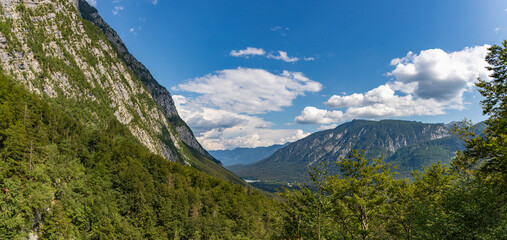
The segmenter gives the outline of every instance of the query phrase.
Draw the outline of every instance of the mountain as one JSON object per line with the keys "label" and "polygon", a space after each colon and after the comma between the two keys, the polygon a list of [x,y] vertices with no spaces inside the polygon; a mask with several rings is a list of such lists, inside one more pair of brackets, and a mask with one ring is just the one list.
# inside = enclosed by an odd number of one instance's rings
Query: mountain
{"label": "mountain", "polygon": [[356,120],[342,124],[334,129],[317,132],[284,147],[275,152],[272,156],[258,162],[245,166],[234,166],[229,169],[245,179],[256,179],[274,182],[306,181],[308,177],[308,170],[319,162],[323,161],[332,163],[342,157],[346,157],[349,152],[354,149],[365,150],[367,158],[377,158],[383,156],[389,161],[399,165],[398,171],[404,176],[408,176],[411,170],[420,170],[434,162],[440,161],[445,163],[449,162],[457,150],[463,149],[463,142],[449,133],[451,126],[443,124],[428,124],[410,121],[390,120],[375,121]]}
{"label": "mountain", "polygon": [[132,134],[153,153],[160,155],[171,161],[189,165],[208,174],[245,185],[242,180],[222,167],[219,162],[202,148],[187,125],[179,117],[170,93],[156,81],[145,67],[131,55],[117,34],[105,23],[96,10],[83,0],[36,1],[2,1],[1,8],[0,43],[0,67],[3,73],[43,99],[51,106],[68,114],[90,128],[104,129],[112,116],[129,129]]}
{"label": "mountain", "polygon": [[79,11],[81,16],[95,25],[100,28],[107,38],[112,44],[120,56],[125,62],[129,70],[144,83],[153,98],[161,108],[168,122],[170,122],[176,129],[182,141],[191,148],[208,158],[218,163],[220,163],[210,155],[200,144],[196,139],[191,130],[183,120],[179,116],[170,93],[167,89],[159,84],[153,77],[147,68],[134,57],[130,53],[118,35],[101,17],[96,9],[92,7],[84,0],[79,0]]}
{"label": "mountain", "polygon": [[115,32],[101,19],[96,10],[81,0],[30,0],[12,1],[0,1],[0,239],[266,239],[273,234],[273,213],[278,211],[276,203],[227,170],[198,144],[189,128],[179,117],[169,92],[155,81],[147,69],[130,54]]}
{"label": "mountain", "polygon": [[230,150],[219,150],[209,151],[209,153],[217,159],[219,159],[225,167],[233,165],[241,165],[253,163],[261,160],[270,156],[277,150],[281,148],[286,145],[274,145],[266,147],[246,148],[237,148]]}
{"label": "mountain", "polygon": [[0,239],[217,239],[269,239],[273,231],[273,214],[277,211],[275,203],[256,190],[213,177],[191,167],[169,161],[160,155],[152,152],[133,135],[130,129],[112,116],[101,129],[91,128],[79,121],[73,116],[51,106],[39,96],[29,92],[17,81],[0,73]]}

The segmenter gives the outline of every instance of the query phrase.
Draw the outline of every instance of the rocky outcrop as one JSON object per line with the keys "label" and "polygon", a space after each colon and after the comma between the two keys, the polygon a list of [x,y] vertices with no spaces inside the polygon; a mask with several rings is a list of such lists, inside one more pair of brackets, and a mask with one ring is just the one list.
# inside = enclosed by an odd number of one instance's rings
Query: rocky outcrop
{"label": "rocky outcrop", "polygon": [[317,165],[316,163],[322,161],[330,163],[348,155],[351,150],[365,150],[366,158],[380,158],[383,154],[386,158],[393,155],[397,151],[402,148],[428,141],[432,141],[445,138],[450,136],[448,129],[444,124],[427,124],[418,122],[414,122],[393,120],[371,121],[361,120],[354,120],[354,121],[343,124],[334,129],[318,132],[282,148],[269,157],[256,163],[240,168],[233,169],[235,173],[244,178],[254,179],[275,180],[296,180],[300,181],[306,179],[308,170]]}
{"label": "rocky outcrop", "polygon": [[171,95],[168,90],[157,82],[146,67],[135,58],[128,50],[116,32],[104,21],[95,8],[91,6],[84,0],[78,0],[79,6],[79,11],[82,17],[100,28],[107,38],[112,44],[118,53],[123,59],[131,72],[144,83],[150,93],[162,110],[166,118],[176,129],[182,141],[193,149],[207,157],[216,161],[199,143],[196,139],[190,128],[186,124],[179,116]]}
{"label": "rocky outcrop", "polygon": [[[1,1],[0,30],[0,67],[3,73],[17,80],[31,91],[52,102],[62,104],[67,112],[85,123],[99,128],[105,124],[105,120],[111,115],[129,128],[133,134],[151,151],[164,156],[171,161],[185,161],[176,152],[183,147],[175,129],[167,120],[163,111],[155,103],[147,88],[129,70],[126,64],[117,55],[116,50],[100,32],[93,29],[91,24],[85,26],[84,21],[79,15],[76,9],[77,0],[59,1],[37,0]],[[162,132],[167,132],[169,141],[164,141],[161,137]]]}

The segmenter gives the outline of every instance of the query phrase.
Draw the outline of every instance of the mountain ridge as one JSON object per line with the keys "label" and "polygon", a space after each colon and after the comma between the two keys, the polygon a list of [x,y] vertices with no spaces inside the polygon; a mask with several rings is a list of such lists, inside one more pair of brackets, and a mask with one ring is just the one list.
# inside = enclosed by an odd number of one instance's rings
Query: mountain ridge
{"label": "mountain ridge", "polygon": [[[81,17],[81,13],[76,8],[75,1],[64,0],[50,1],[6,1],[1,3],[0,46],[0,67],[5,74],[15,79],[29,90],[42,98],[52,106],[69,114],[90,127],[100,129],[107,126],[107,119],[114,117],[127,127],[137,139],[152,152],[163,156],[168,160],[190,165],[213,176],[224,178],[245,186],[245,182],[223,167],[199,145],[188,126],[179,118],[170,94],[166,89],[156,82],[147,69],[130,54],[117,34],[109,26],[110,38],[98,27]],[[82,11],[87,10],[93,12],[96,20],[101,18],[97,11],[84,0],[77,1]]]}
{"label": "mountain ridge", "polygon": [[[245,166],[233,166],[229,169],[244,178],[271,181],[283,181],[287,182],[294,181],[307,181],[308,170],[318,162],[323,161],[331,163],[342,157],[346,157],[349,152],[355,149],[364,150],[367,158],[377,158],[383,155],[387,161],[398,163],[400,156],[407,156],[407,153],[421,152],[421,148],[430,147],[441,153],[413,166],[405,162],[400,169],[406,175],[410,170],[422,168],[435,161],[450,161],[450,156],[456,151],[461,149],[456,146],[463,146],[461,141],[449,133],[450,124],[430,124],[413,121],[391,120],[372,121],[368,120],[354,120],[331,129],[314,133],[305,138],[301,139],[278,150],[271,156],[258,162]],[[394,154],[399,151],[399,155]],[[441,145],[437,144],[440,140]]]}
{"label": "mountain ridge", "polygon": [[200,153],[213,160],[217,160],[205,150],[196,139],[192,131],[181,118],[180,118],[170,92],[156,81],[148,69],[131,54],[115,30],[110,27],[102,18],[99,14],[98,11],[85,0],[76,0],[78,4],[80,16],[99,27],[116,49],[119,54],[126,63],[128,68],[142,81],[150,92],[154,99],[161,107],[168,121],[175,127],[183,142]]}

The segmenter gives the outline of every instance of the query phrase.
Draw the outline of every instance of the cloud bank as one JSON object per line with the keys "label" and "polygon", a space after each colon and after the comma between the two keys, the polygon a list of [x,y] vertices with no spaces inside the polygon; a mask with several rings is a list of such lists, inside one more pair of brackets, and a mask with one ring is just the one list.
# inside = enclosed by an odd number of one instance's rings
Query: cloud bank
{"label": "cloud bank", "polygon": [[284,71],[278,75],[274,74],[262,69],[244,68],[240,68],[222,70],[208,75],[191,80],[172,88],[173,91],[183,91],[202,94],[194,100],[204,105],[211,105],[226,110],[239,113],[256,114],[261,114],[270,111],[279,111],[284,107],[291,106],[293,101],[297,96],[302,95],[306,92],[319,92],[323,86],[319,83],[311,80],[299,72],[294,72]]}
{"label": "cloud bank", "polygon": [[285,107],[291,106],[294,99],[308,92],[318,92],[323,87],[320,83],[313,81],[300,72],[294,72],[284,71],[280,74],[274,74],[263,69],[238,68],[222,70],[197,78],[188,81],[172,88],[173,91],[187,92],[198,95],[193,97],[187,97],[180,95],[173,95],[174,101],[181,116],[194,131],[201,144],[208,150],[229,149],[236,147],[249,147],[268,146],[274,144],[281,144],[299,139],[309,134],[299,129],[273,129],[273,124],[266,121],[257,115],[273,111],[280,111]]}
{"label": "cloud bank", "polygon": [[328,107],[341,110],[330,111],[313,107],[307,107],[295,119],[296,123],[309,124],[327,124],[341,122],[358,118],[366,118],[373,119],[380,118],[445,114],[447,109],[464,109],[463,94],[472,90],[477,78],[490,79],[485,58],[489,45],[466,48],[460,51],[448,53],[440,49],[423,50],[418,55],[410,51],[405,57],[393,59],[390,64],[396,68],[386,75],[392,78],[386,83],[364,93],[356,93],[348,95],[333,95],[324,103]]}

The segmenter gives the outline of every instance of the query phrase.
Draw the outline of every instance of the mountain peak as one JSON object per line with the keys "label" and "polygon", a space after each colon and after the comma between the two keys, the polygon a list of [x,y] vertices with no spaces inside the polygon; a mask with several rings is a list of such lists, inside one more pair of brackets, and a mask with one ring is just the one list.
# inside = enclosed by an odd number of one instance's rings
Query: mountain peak
{"label": "mountain peak", "polygon": [[[112,117],[125,125],[138,140],[152,152],[163,156],[168,160],[190,165],[213,176],[225,178],[244,184],[240,179],[221,167],[219,162],[203,149],[194,136],[191,130],[179,116],[170,93],[155,80],[147,68],[131,55],[119,36],[100,16],[97,10],[84,0],[72,1],[36,1],[26,2],[8,1],[2,2],[2,26],[0,30],[0,66],[5,74],[21,83],[32,92],[40,96],[53,106],[63,110],[91,128],[102,129]],[[79,11],[75,9],[77,3]]]}

